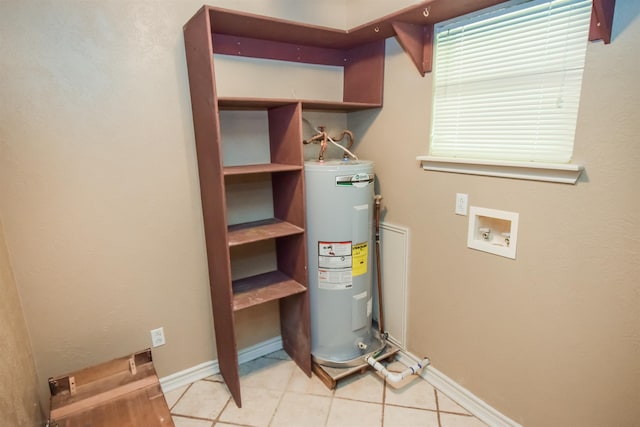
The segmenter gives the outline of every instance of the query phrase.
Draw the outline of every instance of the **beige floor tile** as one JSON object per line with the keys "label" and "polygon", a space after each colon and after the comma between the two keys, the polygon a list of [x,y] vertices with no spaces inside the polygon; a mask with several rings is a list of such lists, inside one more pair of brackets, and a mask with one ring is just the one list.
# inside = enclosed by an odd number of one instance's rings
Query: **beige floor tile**
{"label": "beige floor tile", "polygon": [[219,421],[247,426],[264,427],[268,425],[271,420],[280,401],[283,392],[264,388],[259,388],[243,386],[241,392],[242,408],[238,408],[233,401],[229,403],[220,416]]}
{"label": "beige floor tile", "polygon": [[382,403],[384,385],[384,381],[372,371],[368,370],[363,374],[355,374],[349,377],[339,380],[335,392],[335,397],[343,398],[375,403]]}
{"label": "beige floor tile", "polygon": [[[387,384],[372,370],[340,380],[335,391],[328,389],[314,374],[310,379],[301,371],[284,351],[278,351],[240,366],[240,374],[243,408],[239,409],[232,400],[220,374],[164,393],[176,427],[219,427],[243,426],[250,427],[314,427],[360,427],[382,426],[387,427],[438,427],[438,415],[436,411],[436,392],[440,411],[440,427],[487,427],[480,420],[472,416],[454,401],[434,388],[421,378],[414,378],[395,385]],[[386,368],[393,372],[403,372],[407,367],[398,361],[388,363]]]}
{"label": "beige floor tile", "polygon": [[173,421],[176,427],[212,427],[214,421],[210,421],[194,419],[177,416],[172,416]]}
{"label": "beige floor tile", "polygon": [[332,402],[326,427],[372,427],[381,425],[382,411],[382,405],[380,404],[334,398]]}
{"label": "beige floor tile", "polygon": [[471,416],[441,413],[440,415],[441,423],[441,427],[488,427],[484,423],[475,417]]}
{"label": "beige floor tile", "polygon": [[241,387],[252,387],[263,388],[273,390],[284,391],[288,383],[294,369],[299,369],[293,361],[263,357],[241,365],[239,368]]}
{"label": "beige floor tile", "polygon": [[428,383],[421,378],[414,378],[414,380],[401,388],[397,389],[387,384],[385,395],[385,404],[390,404],[407,407],[436,410],[437,408],[435,398],[435,389]]}
{"label": "beige floor tile", "polygon": [[185,385],[169,391],[165,392],[164,394],[167,404],[169,408],[172,408],[175,404],[180,398],[182,396],[189,386],[190,385]]}
{"label": "beige floor tile", "polygon": [[270,427],[291,427],[304,425],[304,427],[324,427],[327,420],[331,403],[331,397],[305,394],[300,394],[287,392],[284,395],[277,409]]}
{"label": "beige floor tile", "polygon": [[442,393],[443,392],[437,391],[438,401],[438,407],[440,411],[451,412],[461,414],[465,414],[469,415],[469,412],[464,409],[454,401]]}
{"label": "beige floor tile", "polygon": [[310,379],[303,371],[295,368],[286,389],[287,391],[301,393],[325,396],[329,396],[333,395],[333,390],[330,389],[325,385],[320,380],[314,373]]}
{"label": "beige floor tile", "polygon": [[217,417],[225,406],[230,397],[225,384],[207,381],[198,381],[192,384],[172,409],[172,414],[179,415],[185,415],[214,420]]}
{"label": "beige floor tile", "polygon": [[385,427],[410,427],[414,426],[427,427],[439,427],[437,412],[425,410],[385,405],[383,425]]}

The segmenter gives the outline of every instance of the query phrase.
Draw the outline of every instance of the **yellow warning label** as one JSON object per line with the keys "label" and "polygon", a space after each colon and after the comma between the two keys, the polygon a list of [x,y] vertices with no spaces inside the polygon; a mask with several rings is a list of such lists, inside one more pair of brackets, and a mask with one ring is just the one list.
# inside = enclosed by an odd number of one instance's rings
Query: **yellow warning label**
{"label": "yellow warning label", "polygon": [[367,273],[368,253],[368,242],[361,243],[352,245],[352,276],[358,276]]}

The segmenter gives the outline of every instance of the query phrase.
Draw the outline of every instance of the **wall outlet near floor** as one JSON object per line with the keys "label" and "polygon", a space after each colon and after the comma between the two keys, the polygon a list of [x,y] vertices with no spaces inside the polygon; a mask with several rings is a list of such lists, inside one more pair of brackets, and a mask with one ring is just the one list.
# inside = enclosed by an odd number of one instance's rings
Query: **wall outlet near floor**
{"label": "wall outlet near floor", "polygon": [[165,344],[166,343],[164,333],[163,327],[159,327],[161,328],[154,329],[150,331],[152,343],[152,346],[155,347],[161,346]]}

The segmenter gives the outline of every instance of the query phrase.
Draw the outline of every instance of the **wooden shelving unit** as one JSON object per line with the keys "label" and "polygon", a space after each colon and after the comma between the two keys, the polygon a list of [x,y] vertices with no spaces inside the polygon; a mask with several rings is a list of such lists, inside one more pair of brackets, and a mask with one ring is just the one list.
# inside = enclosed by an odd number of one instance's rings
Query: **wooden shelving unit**
{"label": "wooden shelving unit", "polygon": [[[204,6],[184,25],[184,33],[195,136],[216,343],[221,373],[237,405],[241,407],[241,401],[234,319],[234,312],[269,301],[279,300],[281,332],[284,349],[307,375],[311,375],[309,305],[306,257],[305,208],[302,144],[302,109],[349,112],[382,107],[385,38],[396,36],[422,74],[430,70],[433,23],[501,3],[507,0],[429,0],[346,31]],[[343,99],[338,101],[231,97],[218,98],[215,84],[214,53],[218,54],[343,67]],[[266,110],[268,114],[270,163],[225,166],[223,162],[219,112],[221,110]],[[264,173],[270,178],[273,197],[273,217],[241,224],[228,225],[225,177],[259,176]],[[238,280],[232,280],[230,248],[260,243],[266,240],[275,240],[277,268],[273,271]],[[614,0],[594,0],[594,16],[591,37],[609,41]]]}
{"label": "wooden shelving unit", "polygon": [[[309,308],[305,222],[305,206],[302,140],[302,109],[346,112],[381,107],[384,58],[384,39],[368,40],[364,43],[350,44],[344,31],[295,23],[205,6],[184,26],[184,32],[194,124],[212,303],[219,366],[223,377],[237,405],[241,407],[241,400],[234,318],[234,312],[275,300],[279,301],[281,334],[284,349],[307,375],[311,375]],[[341,66],[344,71],[343,99],[338,101],[249,98],[233,97],[218,98],[215,84],[214,53]],[[227,166],[223,164],[219,110],[266,111],[269,131],[268,139],[270,158],[268,163]],[[237,224],[229,224],[227,216],[227,179],[262,175],[271,182],[273,217]],[[276,269],[233,281],[231,272],[232,249],[265,241],[274,241]],[[327,41],[334,39],[340,42],[327,47]]]}
{"label": "wooden shelving unit", "polygon": [[[184,26],[184,33],[195,135],[217,352],[221,373],[237,405],[241,407],[241,401],[234,319],[236,311],[274,300],[279,300],[281,331],[284,349],[307,375],[311,375],[309,304],[306,257],[305,208],[302,142],[302,109],[347,112],[382,107],[385,38],[389,36],[378,27],[362,28],[354,35],[346,31],[297,23],[205,6]],[[215,83],[214,53],[220,54],[336,66],[343,68],[343,99],[335,101],[296,99],[275,99],[232,97],[218,98]],[[268,118],[270,163],[224,166],[223,161],[219,110],[266,110]],[[225,177],[241,177],[268,174],[273,195],[273,217],[247,223],[228,225]],[[266,240],[275,240],[277,267],[274,271],[232,281],[230,248],[260,243]]]}

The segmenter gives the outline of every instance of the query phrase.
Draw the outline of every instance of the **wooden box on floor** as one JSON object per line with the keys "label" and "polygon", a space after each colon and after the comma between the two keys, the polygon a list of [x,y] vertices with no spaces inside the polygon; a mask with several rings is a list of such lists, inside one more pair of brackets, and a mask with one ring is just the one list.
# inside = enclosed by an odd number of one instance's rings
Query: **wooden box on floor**
{"label": "wooden box on floor", "polygon": [[59,377],[49,379],[49,387],[51,392],[50,427],[104,427],[108,426],[129,427],[156,427],[174,426],[171,416],[152,362],[151,351],[149,349]]}

